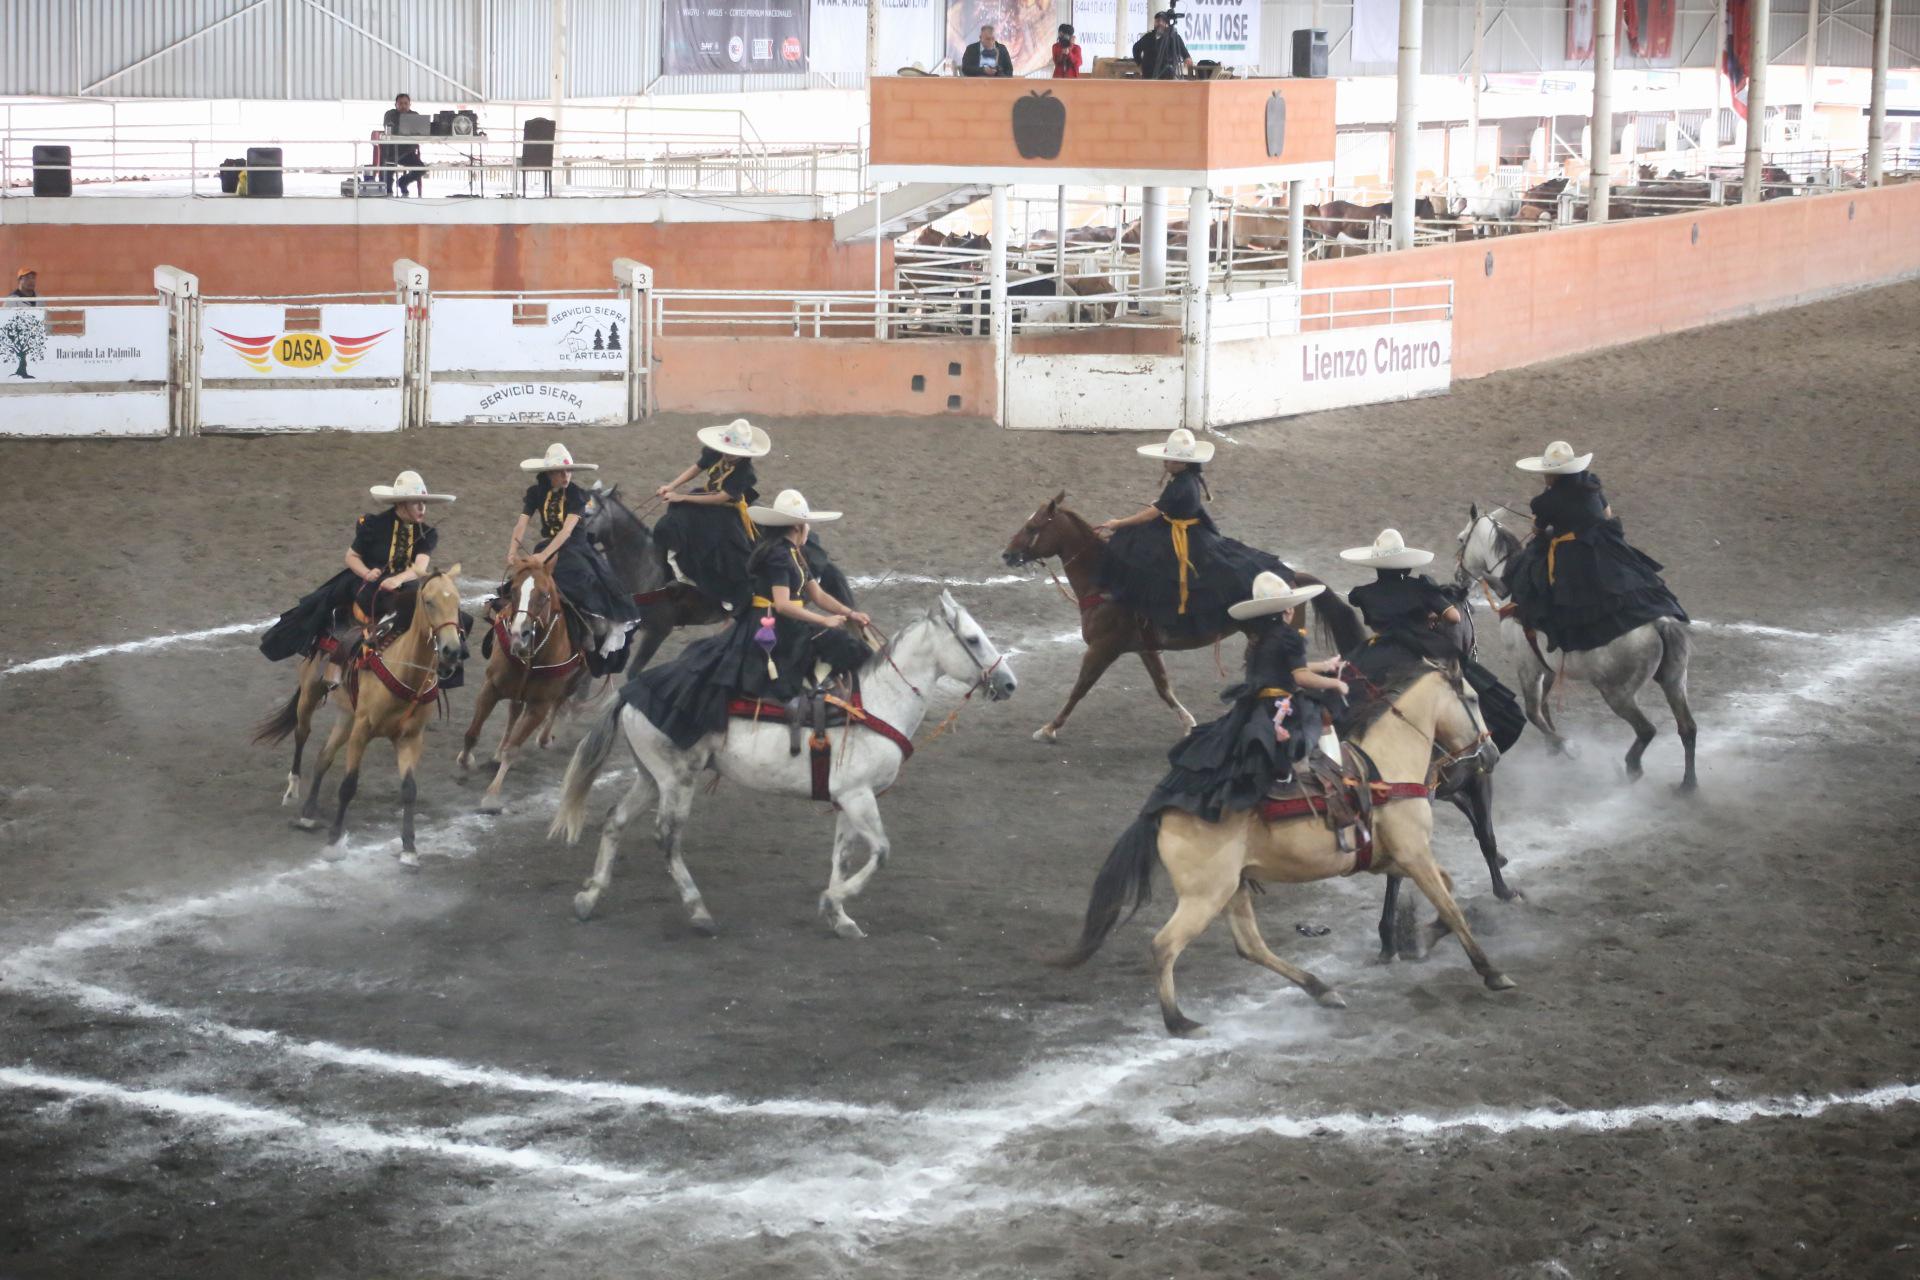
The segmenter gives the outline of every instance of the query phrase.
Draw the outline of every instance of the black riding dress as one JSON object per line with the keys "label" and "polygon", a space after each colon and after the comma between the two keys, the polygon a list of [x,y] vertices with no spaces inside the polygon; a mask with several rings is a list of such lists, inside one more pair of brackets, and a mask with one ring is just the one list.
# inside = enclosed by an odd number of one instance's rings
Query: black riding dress
{"label": "black riding dress", "polygon": [[[1198,727],[1167,753],[1171,768],[1142,807],[1141,815],[1150,817],[1170,807],[1186,811],[1208,821],[1218,821],[1224,813],[1252,809],[1277,784],[1291,779],[1294,767],[1318,738],[1323,710],[1342,707],[1340,696],[1333,690],[1301,691],[1296,686],[1295,671],[1307,665],[1305,638],[1298,630],[1270,616],[1248,639],[1245,680],[1222,691],[1230,710],[1215,720]],[[1283,699],[1290,705],[1283,723],[1290,736],[1285,742],[1278,739],[1274,719]]]}
{"label": "black riding dress", "polygon": [[[735,619],[722,632],[696,641],[670,662],[645,669],[626,682],[621,697],[670,737],[677,747],[687,750],[705,735],[726,729],[729,702],[736,697],[785,702],[799,695],[812,679],[815,667],[824,661],[831,669],[830,678],[861,669],[874,651],[845,625],[827,628],[781,615],[772,608],[774,587],[786,587],[791,599],[806,603],[806,586],[814,577],[808,555],[784,536],[764,539],[748,562],[749,592],[736,604]],[[770,654],[756,640],[764,620],[771,617],[775,643]]]}
{"label": "black riding dress", "polygon": [[[637,619],[640,613],[629,592],[622,588],[605,557],[576,526],[550,564],[552,575],[563,597],[580,611],[618,623]],[[525,493],[522,507],[538,539],[533,550],[542,551],[561,531],[568,515],[585,516],[589,500],[586,490],[571,482],[562,489],[554,489],[542,475]]]}
{"label": "black riding dress", "polygon": [[1606,515],[1608,504],[1598,476],[1589,471],[1556,477],[1552,485],[1531,500],[1536,532],[1507,578],[1520,621],[1544,634],[1551,648],[1573,651],[1596,649],[1640,626],[1665,616],[1687,621],[1687,614],[1659,575],[1663,566],[1625,541],[1620,520]]}
{"label": "black riding dress", "polygon": [[723,454],[711,448],[703,448],[696,465],[705,476],[699,494],[725,493],[730,501],[724,504],[679,502],[671,504],[656,525],[655,536],[688,580],[705,593],[726,601],[736,600],[747,587],[747,561],[752,552],[756,531],[747,513],[747,505],[758,498],[753,460]]}
{"label": "black riding dress", "polygon": [[[357,601],[371,617],[377,604],[378,583],[364,580],[345,567],[279,617],[260,640],[259,649],[271,661],[309,654],[321,637],[350,620],[352,605]],[[357,522],[351,548],[365,565],[380,572],[383,579],[408,570],[419,555],[431,555],[437,545],[437,532],[429,525],[400,520],[397,510],[390,508],[361,516]]]}
{"label": "black riding dress", "polygon": [[1154,505],[1160,519],[1114,530],[1097,574],[1099,585],[1125,607],[1143,616],[1163,634],[1216,634],[1238,628],[1227,612],[1232,604],[1250,598],[1253,579],[1264,570],[1292,579],[1292,573],[1278,558],[1220,534],[1203,505],[1204,491],[1199,469],[1192,465],[1170,477]]}
{"label": "black riding dress", "polygon": [[1466,608],[1464,604],[1428,578],[1405,569],[1379,569],[1375,582],[1354,588],[1348,598],[1375,635],[1345,658],[1369,685],[1388,688],[1395,669],[1422,660],[1459,660],[1464,678],[1480,698],[1482,715],[1497,747],[1504,753],[1516,743],[1527,722],[1515,694],[1463,649],[1461,632],[1436,618],[1451,607]]}

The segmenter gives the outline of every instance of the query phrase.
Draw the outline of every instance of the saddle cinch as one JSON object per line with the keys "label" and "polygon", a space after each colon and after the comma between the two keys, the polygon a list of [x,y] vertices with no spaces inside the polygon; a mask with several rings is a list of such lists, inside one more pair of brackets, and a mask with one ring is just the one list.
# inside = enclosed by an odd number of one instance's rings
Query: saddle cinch
{"label": "saddle cinch", "polygon": [[1336,836],[1340,849],[1357,855],[1352,873],[1371,869],[1373,858],[1373,811],[1377,805],[1396,799],[1431,797],[1425,784],[1390,784],[1381,780],[1377,766],[1359,746],[1342,742],[1340,765],[1316,746],[1288,782],[1277,784],[1259,806],[1259,816],[1268,823],[1319,814]]}

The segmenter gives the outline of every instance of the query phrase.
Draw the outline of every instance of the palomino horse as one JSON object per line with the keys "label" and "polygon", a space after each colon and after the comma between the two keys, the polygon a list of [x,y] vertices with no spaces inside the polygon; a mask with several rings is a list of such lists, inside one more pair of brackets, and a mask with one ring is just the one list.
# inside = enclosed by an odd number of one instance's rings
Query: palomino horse
{"label": "palomino horse", "polygon": [[[1003,553],[1003,561],[1012,568],[1059,557],[1080,613],[1082,634],[1086,649],[1078,677],[1061,711],[1031,736],[1038,741],[1053,741],[1081,699],[1122,654],[1138,653],[1160,697],[1179,717],[1185,730],[1192,730],[1196,720],[1174,694],[1160,652],[1200,648],[1216,643],[1222,635],[1159,636],[1136,615],[1100,592],[1097,571],[1105,552],[1105,544],[1087,520],[1063,505],[1064,490],[1039,508],[1012,538]],[[1364,640],[1366,634],[1355,612],[1331,590],[1315,597],[1311,605],[1325,635],[1339,652],[1348,652]],[[1310,574],[1295,573],[1296,581],[1309,584],[1321,581]]]}
{"label": "palomino horse", "polygon": [[[858,675],[863,711],[892,732],[860,726],[839,730],[826,787],[837,812],[829,883],[818,904],[841,938],[864,936],[843,905],[887,859],[889,849],[876,798],[894,783],[910,751],[899,744],[910,740],[925,714],[928,689],[942,676],[969,683],[968,696],[984,687],[995,702],[1011,697],[1017,685],[1013,672],[969,613],[944,591],[935,606],[888,642]],[[809,756],[790,754],[787,725],[739,718],[682,752],[638,711],[619,700],[578,746],[566,773],[561,804],[548,832],[576,842],[583,826],[589,792],[621,733],[641,766],[634,785],[609,812],[592,875],[574,901],[578,918],[588,920],[608,883],[624,826],[656,798],[658,840],[695,929],[707,935],[715,932],[715,923],[682,859],[680,844],[701,775],[710,769],[755,791],[806,798],[814,794]],[[869,858],[859,870],[847,875],[848,858],[856,842],[865,843]]]}
{"label": "palomino horse", "polygon": [[1561,677],[1591,682],[1615,714],[1635,728],[1635,740],[1624,758],[1629,779],[1642,776],[1641,759],[1657,730],[1636,704],[1637,693],[1650,679],[1659,684],[1671,709],[1684,750],[1683,792],[1697,788],[1696,753],[1697,726],[1690,709],[1687,687],[1691,642],[1689,625],[1666,616],[1636,628],[1597,649],[1560,653],[1557,671],[1508,608],[1507,572],[1525,545],[1524,539],[1501,524],[1492,513],[1483,516],[1475,506],[1470,508],[1470,523],[1458,536],[1458,580],[1463,583],[1479,582],[1501,616],[1501,630],[1518,659],[1518,677],[1528,719],[1540,730],[1555,753],[1566,752],[1566,740],[1556,731],[1547,696]]}
{"label": "palomino horse", "polygon": [[[410,592],[414,595],[411,623],[378,650],[362,650],[353,660],[346,682],[332,691],[339,714],[307,781],[298,827],[316,829],[321,782],[343,743],[347,749],[347,762],[328,844],[337,846],[344,833],[347,809],[357,789],[360,765],[368,742],[375,737],[394,741],[403,802],[401,863],[410,869],[419,866],[415,846],[416,768],[423,751],[423,735],[444,681],[453,675],[461,659],[461,625],[456,566],[434,572]],[[324,677],[325,657],[316,653],[302,662],[297,689],[277,714],[260,727],[255,742],[276,742],[295,732],[296,746],[288,796],[299,779],[301,750],[310,728],[312,714],[328,691]]]}
{"label": "palomino horse", "polygon": [[524,560],[510,580],[508,607],[492,618],[493,650],[457,763],[463,773],[472,767],[474,747],[491,712],[502,698],[509,703],[509,719],[496,754],[494,775],[478,806],[482,812],[497,813],[503,808],[501,790],[514,754],[536,730],[547,724],[577,685],[586,683],[585,655],[574,648],[569,634],[562,597],[546,565]]}
{"label": "palomino horse", "polygon": [[[1490,964],[1451,894],[1451,877],[1435,862],[1430,845],[1432,814],[1428,799],[1407,798],[1387,801],[1373,811],[1371,864],[1355,852],[1341,850],[1332,831],[1315,815],[1269,821],[1252,811],[1236,812],[1213,824],[1178,809],[1140,818],[1123,834],[1095,881],[1079,943],[1058,962],[1065,967],[1081,964],[1098,949],[1130,901],[1135,909],[1149,900],[1155,859],[1166,866],[1179,900],[1175,912],[1153,940],[1159,1001],[1167,1030],[1183,1036],[1200,1028],[1178,1008],[1173,972],[1178,956],[1224,910],[1240,956],[1292,980],[1325,1007],[1345,1007],[1338,993],[1313,974],[1279,959],[1259,935],[1252,904],[1253,885],[1266,882],[1305,883],[1366,870],[1406,876],[1431,900],[1440,916],[1434,930],[1454,932],[1489,990],[1506,990],[1516,985]],[[1416,789],[1429,775],[1436,740],[1455,753],[1476,750],[1480,729],[1449,673],[1426,671],[1392,694],[1377,718],[1359,734],[1358,745],[1375,761],[1382,781]]]}

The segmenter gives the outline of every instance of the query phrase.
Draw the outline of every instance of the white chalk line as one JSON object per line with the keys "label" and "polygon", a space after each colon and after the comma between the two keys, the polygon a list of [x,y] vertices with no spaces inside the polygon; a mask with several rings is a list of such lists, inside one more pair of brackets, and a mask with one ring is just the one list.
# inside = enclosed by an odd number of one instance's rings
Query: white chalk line
{"label": "white chalk line", "polygon": [[663,1184],[657,1175],[554,1154],[535,1147],[502,1147],[449,1138],[410,1126],[381,1130],[368,1125],[310,1119],[286,1110],[267,1108],[215,1096],[155,1088],[131,1088],[104,1080],[53,1074],[16,1067],[0,1067],[0,1085],[15,1091],[52,1093],[65,1098],[94,1101],[166,1115],[190,1124],[209,1124],[222,1138],[256,1138],[266,1135],[290,1135],[329,1149],[361,1156],[417,1155],[540,1177],[559,1177],[632,1187],[640,1183]]}
{"label": "white chalk line", "polygon": [[1439,1116],[1410,1113],[1377,1116],[1346,1112],[1314,1117],[1215,1117],[1194,1122],[1163,1117],[1151,1126],[1155,1136],[1168,1141],[1231,1138],[1256,1135],[1302,1140],[1330,1137],[1354,1139],[1403,1138],[1428,1139],[1472,1132],[1504,1137],[1521,1133],[1609,1133],[1638,1128],[1682,1126],[1703,1122],[1739,1124],[1772,1119],[1814,1119],[1841,1108],[1880,1111],[1920,1102],[1920,1084],[1891,1084],[1868,1089],[1818,1095],[1794,1094],[1739,1100],[1708,1099],[1598,1109],[1558,1110],[1549,1108],[1489,1109]]}
{"label": "white chalk line", "polygon": [[15,664],[0,671],[0,678],[54,670],[78,663],[115,655],[159,650],[262,629],[272,625],[274,618],[241,623],[193,631],[155,636],[116,644],[104,645]]}

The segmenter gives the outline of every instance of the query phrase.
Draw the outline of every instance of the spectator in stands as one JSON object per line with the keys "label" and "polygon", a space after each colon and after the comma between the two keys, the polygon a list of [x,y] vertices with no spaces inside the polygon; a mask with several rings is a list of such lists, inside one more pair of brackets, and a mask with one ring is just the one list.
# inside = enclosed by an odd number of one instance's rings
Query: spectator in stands
{"label": "spectator in stands", "polygon": [[[404,197],[409,183],[415,186],[415,196],[419,195],[424,171],[424,165],[418,143],[389,144],[380,148],[381,154],[378,161],[390,190],[393,185],[397,168],[399,194]],[[397,131],[400,118],[412,111],[410,94],[401,93],[396,96],[394,107],[383,115],[383,130],[390,136]]]}
{"label": "spectator in stands", "polygon": [[37,274],[33,268],[23,267],[16,272],[16,287],[5,301],[5,305],[13,307],[38,305],[37,285]]}
{"label": "spectator in stands", "polygon": [[995,28],[990,24],[981,26],[979,40],[968,45],[963,55],[961,71],[962,76],[1012,77],[1014,73],[1011,56],[1006,46],[995,42]]}
{"label": "spectator in stands", "polygon": [[1140,69],[1141,78],[1150,79],[1175,79],[1178,69],[1183,66],[1190,75],[1195,65],[1179,33],[1174,29],[1169,10],[1155,13],[1153,28],[1141,36],[1134,44],[1132,54]]}
{"label": "spectator in stands", "polygon": [[1052,48],[1053,78],[1079,78],[1082,63],[1082,50],[1075,40],[1074,27],[1068,23],[1061,23],[1058,30],[1059,37]]}

